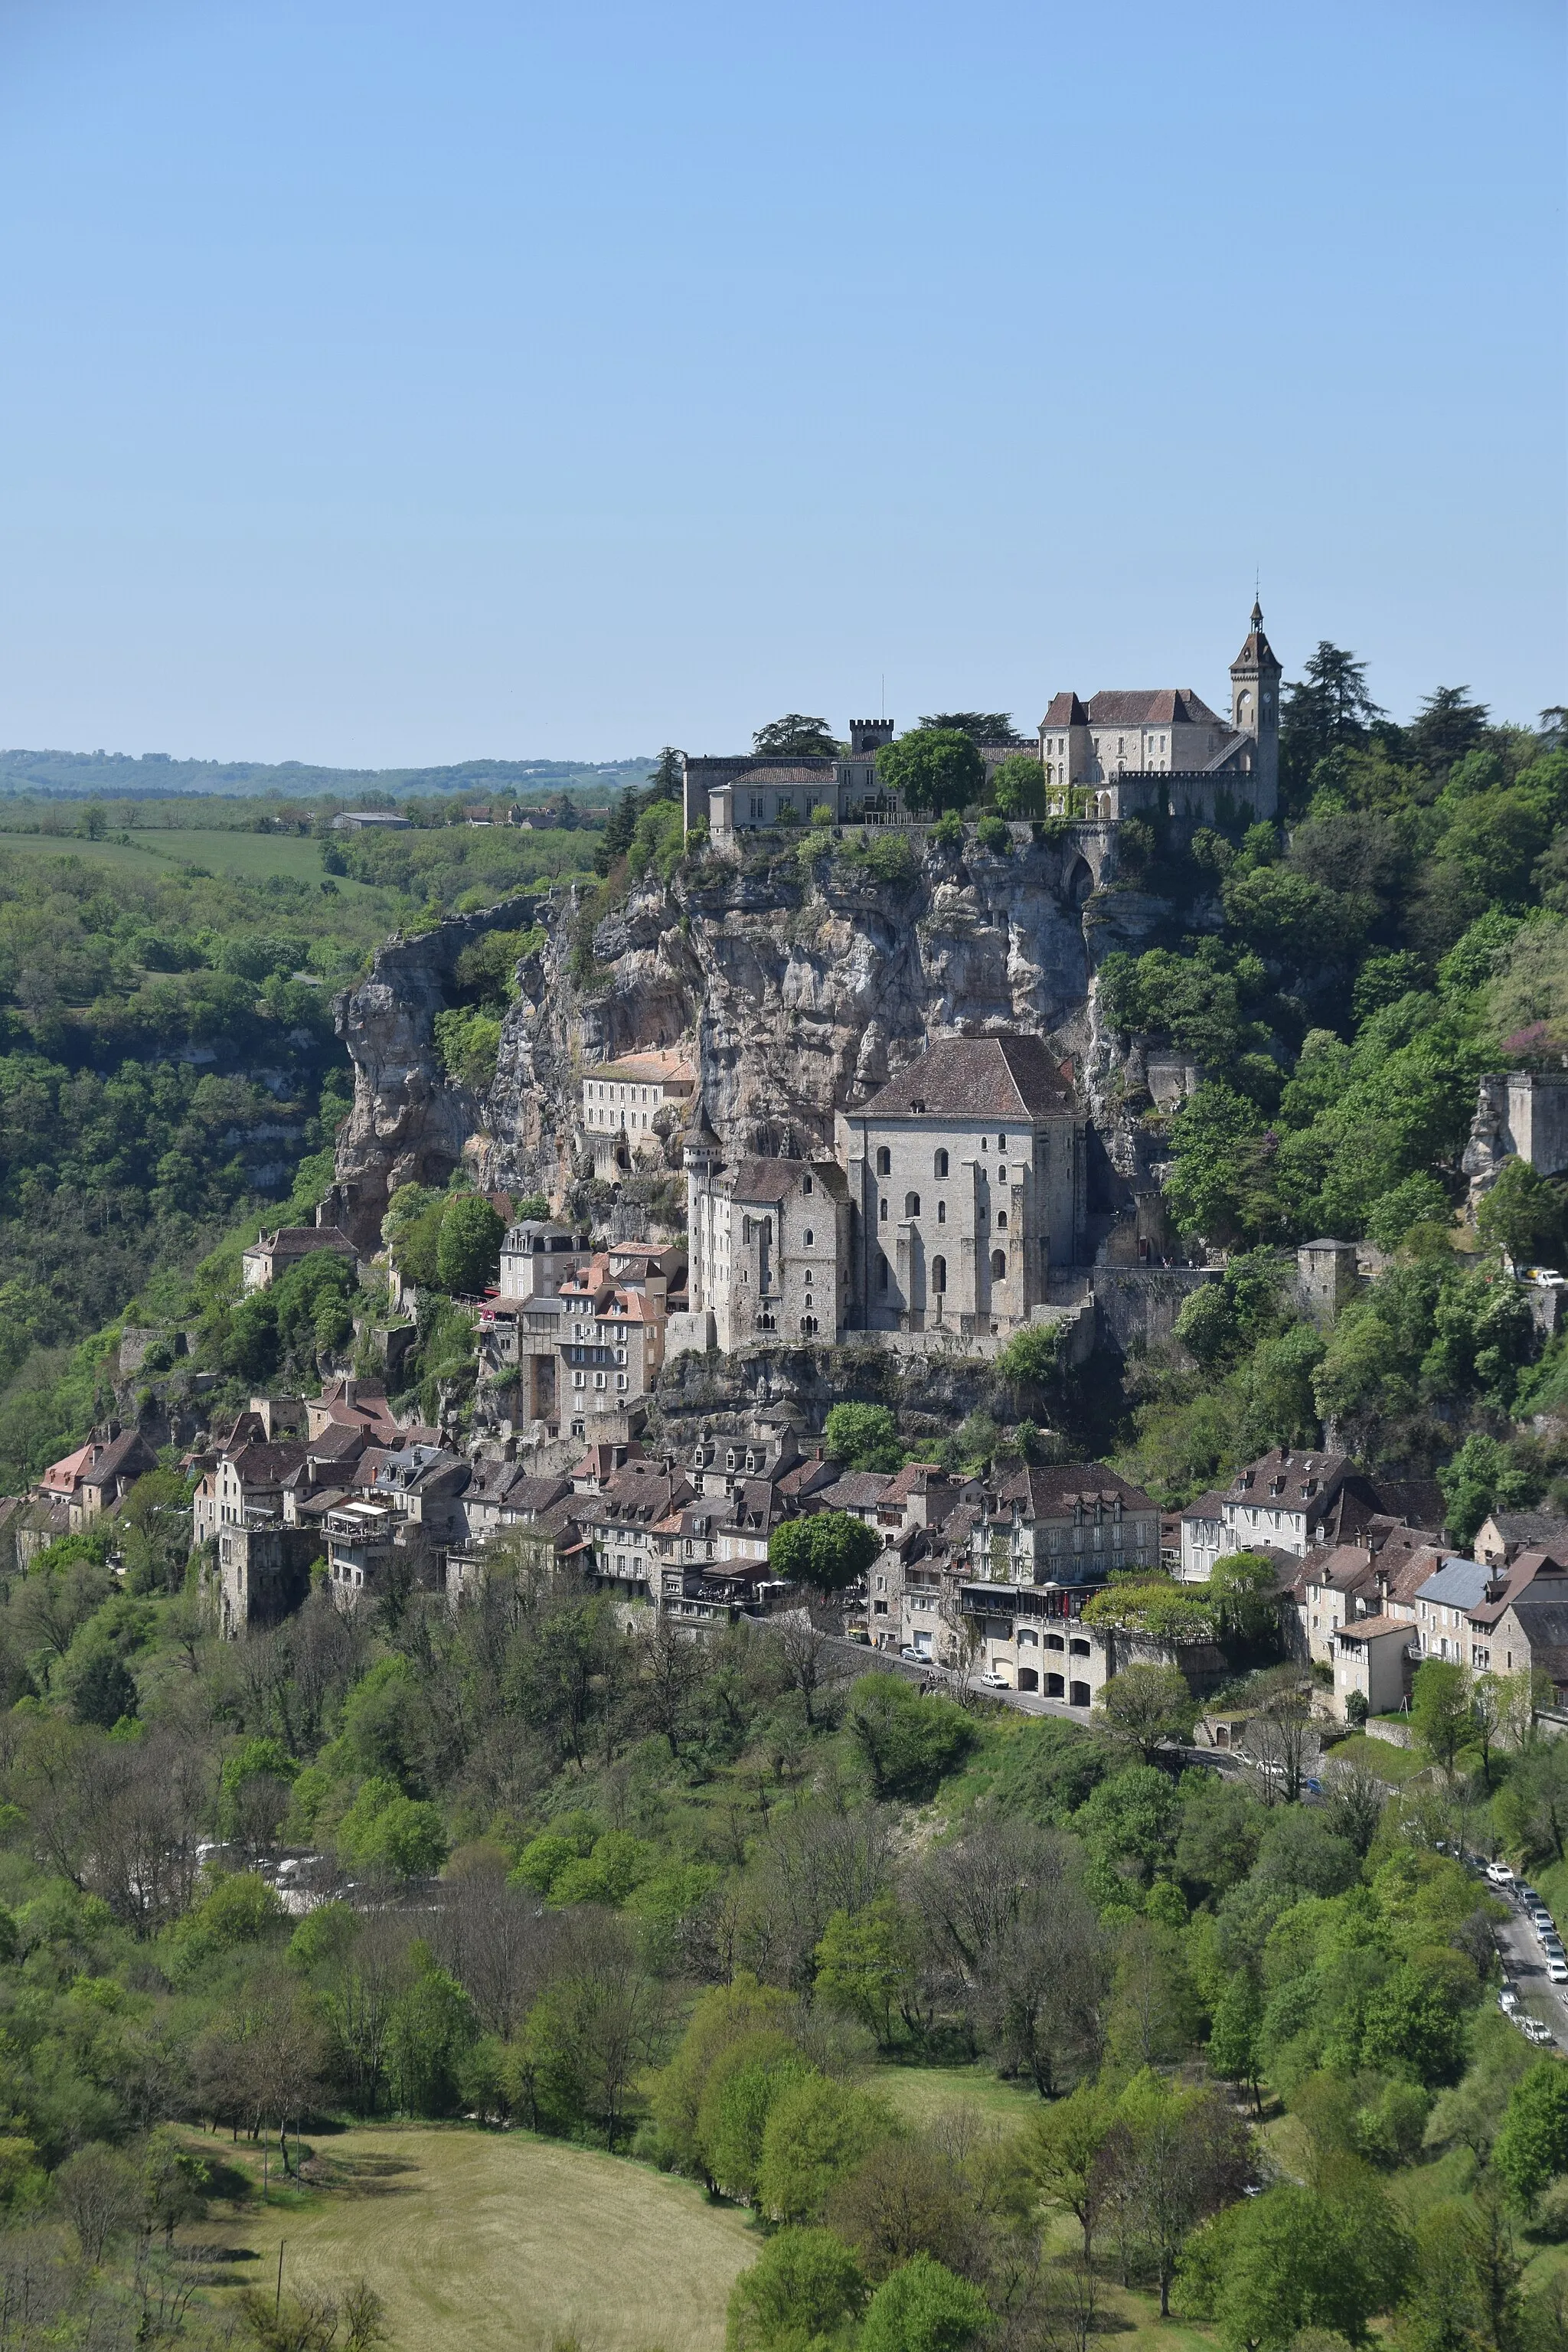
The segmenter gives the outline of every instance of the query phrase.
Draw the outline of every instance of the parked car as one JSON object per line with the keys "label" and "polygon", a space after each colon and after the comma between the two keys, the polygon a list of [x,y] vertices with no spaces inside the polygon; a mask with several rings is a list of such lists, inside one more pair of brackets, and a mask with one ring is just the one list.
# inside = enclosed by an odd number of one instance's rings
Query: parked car
{"label": "parked car", "polygon": [[900,1650],[900,1657],[907,1662],[921,1664],[931,1664],[929,1654],[923,1653],[912,1646],[907,1645]]}
{"label": "parked car", "polygon": [[1554,2039],[1551,2028],[1539,2020],[1531,2018],[1524,2020],[1522,2029],[1530,2040],[1536,2044],[1551,2044]]}
{"label": "parked car", "polygon": [[1555,1984],[1568,1982],[1568,1956],[1560,1951],[1551,1955],[1548,1959],[1547,1971],[1549,1980]]}
{"label": "parked car", "polygon": [[1540,1899],[1533,1887],[1523,1882],[1517,1882],[1514,1891],[1523,1908],[1528,1912],[1538,1906]]}
{"label": "parked car", "polygon": [[983,1686],[990,1688],[1004,1689],[1012,1687],[1009,1679],[1005,1674],[994,1671],[989,1671],[981,1675],[978,1679]]}
{"label": "parked car", "polygon": [[1498,1996],[1498,2006],[1505,2015],[1510,2015],[1519,2008],[1519,1995],[1510,1988],[1505,1988]]}
{"label": "parked car", "polygon": [[1498,1887],[1510,1887],[1514,1883],[1514,1875],[1510,1867],[1504,1863],[1494,1860],[1487,1865],[1485,1874],[1489,1883]]}
{"label": "parked car", "polygon": [[1538,1938],[1554,1931],[1554,1922],[1551,1914],[1542,1907],[1538,1907],[1530,1914],[1531,1924]]}

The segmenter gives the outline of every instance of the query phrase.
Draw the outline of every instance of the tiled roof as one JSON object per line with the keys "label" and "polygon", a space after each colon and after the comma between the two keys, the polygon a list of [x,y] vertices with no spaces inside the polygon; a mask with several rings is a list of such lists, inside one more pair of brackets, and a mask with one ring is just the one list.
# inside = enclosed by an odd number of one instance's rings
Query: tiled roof
{"label": "tiled roof", "polygon": [[1070,1112],[1074,1107],[1072,1089],[1041,1038],[1019,1033],[1005,1033],[989,1036],[938,1038],[903,1073],[879,1090],[856,1117],[894,1118],[922,1115],[1016,1119]]}
{"label": "tiled roof", "polygon": [[1505,1543],[1550,1549],[1555,1546],[1563,1547],[1563,1557],[1568,1560],[1568,1517],[1544,1511],[1522,1510],[1511,1512],[1492,1512],[1490,1521]]}
{"label": "tiled roof", "polygon": [[1558,1649],[1568,1647],[1568,1602],[1527,1599],[1517,1605],[1514,1615],[1530,1642],[1533,1653],[1544,1648]]}
{"label": "tiled roof", "polygon": [[834,1485],[822,1491],[817,1497],[823,1508],[829,1510],[863,1510],[876,1507],[892,1482],[890,1475],[866,1471],[847,1473]]}
{"label": "tiled roof", "polygon": [[89,1443],[49,1466],[44,1471],[40,1484],[46,1494],[51,1496],[74,1493],[82,1475],[91,1460],[93,1449]]}
{"label": "tiled roof", "polygon": [[[1300,1508],[1307,1504],[1319,1510],[1326,1509],[1334,1487],[1351,1473],[1348,1455],[1277,1447],[1239,1471],[1225,1494],[1225,1501]],[[1279,1495],[1269,1492],[1276,1478],[1283,1482]],[[1310,1495],[1304,1490],[1310,1486],[1315,1490]]]}
{"label": "tiled roof", "polygon": [[1408,1621],[1385,1614],[1371,1618],[1351,1621],[1339,1629],[1340,1636],[1366,1641],[1378,1639],[1394,1634],[1402,1635],[1408,1640],[1412,1637],[1412,1627]]}
{"label": "tiled roof", "polygon": [[1219,1490],[1210,1490],[1191,1501],[1179,1515],[1183,1521],[1220,1521],[1223,1516],[1223,1507],[1226,1497]]}
{"label": "tiled roof", "polygon": [[638,1082],[668,1083],[694,1082],[695,1072],[686,1053],[680,1048],[640,1050],[590,1067],[584,1073],[585,1082],[604,1078]]}
{"label": "tiled roof", "polygon": [[1073,692],[1062,691],[1054,697],[1041,723],[1042,727],[1058,728],[1088,725],[1089,714],[1079,698]]}
{"label": "tiled roof", "polygon": [[1089,723],[1101,725],[1184,724],[1222,727],[1227,724],[1191,689],[1100,690],[1092,696],[1088,706]]}
{"label": "tiled roof", "polygon": [[1016,1498],[1026,1517],[1048,1518],[1070,1512],[1076,1501],[1112,1503],[1120,1497],[1124,1510],[1154,1513],[1157,1507],[1152,1497],[1101,1464],[1023,1466],[998,1484],[997,1502],[1008,1506]]}
{"label": "tiled roof", "polygon": [[832,758],[813,756],[796,759],[785,763],[749,769],[736,775],[733,780],[735,786],[771,787],[778,786],[819,785],[833,772],[836,763]]}
{"label": "tiled roof", "polygon": [[777,1204],[793,1192],[807,1170],[805,1162],[789,1159],[749,1156],[740,1160],[731,1176],[725,1181],[725,1188],[733,1199],[752,1203]]}

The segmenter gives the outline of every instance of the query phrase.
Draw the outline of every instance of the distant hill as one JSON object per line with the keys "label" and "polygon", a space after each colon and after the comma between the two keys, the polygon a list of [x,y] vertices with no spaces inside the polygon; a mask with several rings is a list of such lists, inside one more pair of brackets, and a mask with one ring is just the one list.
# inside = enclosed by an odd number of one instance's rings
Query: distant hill
{"label": "distant hill", "polygon": [[512,761],[479,759],[445,766],[381,770],[343,769],[301,763],[178,760],[163,753],[129,754],[16,749],[0,751],[0,795],[55,798],[164,798],[183,794],[304,796],[371,791],[396,795],[512,791],[531,798],[564,789],[601,797],[641,782],[656,762],[653,756],[595,763],[557,760]]}

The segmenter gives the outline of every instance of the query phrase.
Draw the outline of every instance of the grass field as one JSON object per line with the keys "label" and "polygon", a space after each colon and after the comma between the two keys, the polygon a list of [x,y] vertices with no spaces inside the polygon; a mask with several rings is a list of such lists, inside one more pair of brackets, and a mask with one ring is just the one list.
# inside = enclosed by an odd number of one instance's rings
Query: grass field
{"label": "grass field", "polygon": [[867,2086],[887,2099],[911,2125],[926,2128],[952,2111],[966,2106],[978,2112],[986,2122],[1022,2126],[1039,2111],[1040,2102],[1031,2092],[998,2079],[991,2070],[979,2065],[950,2068],[880,2066],[867,2080]]}
{"label": "grass field", "polygon": [[353,2129],[314,2141],[325,2189],[226,2221],[216,2213],[182,2236],[249,2252],[231,2272],[237,2282],[272,2284],[283,2240],[285,2286],[332,2289],[363,2274],[385,2301],[394,2352],[548,2352],[556,2338],[574,2334],[586,2352],[722,2352],[727,2299],[734,2276],[754,2258],[761,2242],[741,2212],[709,2205],[697,2187],[620,2159],[517,2133],[409,2126]]}
{"label": "grass field", "polygon": [[[0,831],[0,855],[33,858],[73,856],[151,879],[166,877],[186,863],[249,881],[278,875],[315,884],[322,878],[321,846],[314,840],[296,835],[254,834],[216,829],[174,829],[133,835],[129,844]],[[339,891],[353,898],[374,898],[383,895],[370,887],[340,877]]]}
{"label": "grass field", "polygon": [[1396,1787],[1429,1768],[1429,1759],[1424,1750],[1396,1747],[1388,1741],[1358,1734],[1334,1745],[1324,1759],[1360,1764],[1386,1784]]}

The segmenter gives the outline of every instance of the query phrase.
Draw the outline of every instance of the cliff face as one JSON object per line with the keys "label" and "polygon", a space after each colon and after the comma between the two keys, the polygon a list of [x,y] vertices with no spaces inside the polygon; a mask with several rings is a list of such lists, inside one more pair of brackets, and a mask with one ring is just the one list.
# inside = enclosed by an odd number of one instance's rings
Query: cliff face
{"label": "cliff face", "polygon": [[707,1114],[728,1150],[796,1153],[832,1141],[834,1111],[863,1101],[941,1033],[1014,1026],[1039,1034],[1076,1066],[1103,1145],[1110,1191],[1139,1177],[1139,1134],[1124,1115],[1125,1072],[1095,1020],[1093,972],[1111,948],[1139,948],[1166,910],[1158,899],[1114,887],[1113,835],[1084,826],[1062,845],[1037,844],[1016,827],[1012,856],[879,843],[868,861],[808,840],[706,860],[668,885],[647,880],[587,937],[580,894],[561,902],[543,949],[521,968],[521,996],[504,1024],[496,1079],[481,1101],[444,1080],[430,1031],[460,949],[485,929],[517,920],[501,908],[384,949],[368,981],[342,1003],[338,1024],[357,1066],[355,1110],[339,1142],[338,1178],[353,1194],[341,1210],[359,1232],[384,1212],[388,1189],[406,1180],[442,1181],[466,1149],[487,1186],[559,1192],[572,1181],[582,1073],[589,1064],[636,1047],[691,1043]]}
{"label": "cliff face", "polygon": [[464,949],[493,929],[514,927],[520,919],[515,901],[477,914],[454,918],[426,932],[395,936],[377,952],[369,978],[336,1001],[334,1024],[354,1063],[354,1106],[336,1141],[334,1184],[321,1211],[322,1221],[336,1223],[364,1250],[378,1246],[380,1225],[391,1192],[410,1181],[443,1186],[483,1123],[478,1098],[448,1079],[435,1044],[434,1019],[452,999],[457,961]]}

